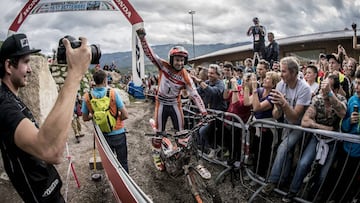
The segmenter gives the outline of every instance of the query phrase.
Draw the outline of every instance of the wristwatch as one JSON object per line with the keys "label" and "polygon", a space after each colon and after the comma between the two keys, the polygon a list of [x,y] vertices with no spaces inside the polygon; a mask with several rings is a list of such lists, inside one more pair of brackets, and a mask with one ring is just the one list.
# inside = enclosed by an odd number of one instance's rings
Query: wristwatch
{"label": "wristwatch", "polygon": [[334,92],[330,91],[329,90],[328,97],[332,97],[333,95],[333,93]]}

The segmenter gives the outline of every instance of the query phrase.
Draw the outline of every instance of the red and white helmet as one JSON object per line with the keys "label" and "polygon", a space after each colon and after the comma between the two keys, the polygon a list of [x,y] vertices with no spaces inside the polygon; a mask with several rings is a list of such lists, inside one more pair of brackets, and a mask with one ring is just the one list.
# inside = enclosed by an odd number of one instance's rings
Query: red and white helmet
{"label": "red and white helmet", "polygon": [[184,64],[187,64],[188,60],[188,53],[186,49],[182,46],[175,46],[171,48],[169,52],[169,61],[172,66],[173,66],[173,57],[176,56],[181,56],[185,58],[184,60]]}

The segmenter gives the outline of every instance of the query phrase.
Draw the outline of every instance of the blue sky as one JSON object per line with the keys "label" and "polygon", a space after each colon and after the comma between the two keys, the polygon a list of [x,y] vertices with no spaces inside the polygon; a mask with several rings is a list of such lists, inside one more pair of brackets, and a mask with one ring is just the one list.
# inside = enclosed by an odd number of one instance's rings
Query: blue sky
{"label": "blue sky", "polygon": [[[172,43],[187,43],[192,44],[192,35],[191,16],[187,11],[195,10],[194,18],[195,44],[226,43],[234,43],[252,40],[245,33],[252,24],[252,18],[256,16],[260,19],[260,24],[264,25],[267,31],[275,32],[275,38],[280,38],[297,35],[339,30],[350,28],[353,22],[360,24],[360,0],[315,0],[299,1],[277,0],[228,0],[224,1],[206,0],[151,0],[129,0],[144,20],[148,40],[151,45],[156,45]],[[85,12],[71,12],[30,15],[18,31],[27,34],[32,47],[42,49],[45,54],[51,53],[53,48],[57,48],[58,40],[65,35],[84,36],[88,38],[89,43],[100,44],[103,53],[110,53],[122,51],[129,51],[131,47],[131,26],[119,11],[101,11]],[[1,0],[0,5],[2,9],[0,13],[0,39],[5,40],[10,25],[17,14],[25,4],[27,0]],[[48,2],[52,0],[42,0],[39,2]]]}

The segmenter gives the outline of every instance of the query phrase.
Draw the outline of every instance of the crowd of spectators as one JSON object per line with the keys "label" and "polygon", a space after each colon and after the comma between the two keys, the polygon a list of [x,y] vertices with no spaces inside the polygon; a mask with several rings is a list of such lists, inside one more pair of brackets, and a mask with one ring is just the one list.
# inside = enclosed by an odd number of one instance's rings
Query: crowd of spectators
{"label": "crowd of spectators", "polygon": [[[358,122],[358,110],[354,113],[354,104],[360,105],[360,69],[356,60],[346,54],[345,49],[339,44],[337,53],[319,54],[319,59],[315,62],[309,60],[309,63],[301,64],[297,58],[292,56],[269,62],[264,59],[259,60],[257,65],[253,67],[251,58],[244,59],[243,65],[235,65],[231,62],[225,61],[205,66],[198,66],[189,71],[207,108],[237,114],[245,124],[249,119],[269,119],[288,124],[311,128],[340,132],[349,132],[353,134],[359,134]],[[359,170],[355,169],[360,159],[360,148],[358,144],[347,143],[334,145],[335,141],[320,137],[313,134],[308,134],[304,143],[299,141],[303,139],[303,132],[299,130],[283,129],[280,136],[274,140],[274,131],[270,129],[252,129],[250,148],[255,158],[261,157],[257,173],[268,180],[262,193],[270,194],[274,188],[286,185],[289,191],[283,198],[284,203],[292,201],[302,187],[303,181],[315,164],[319,172],[316,178],[311,178],[316,189],[323,183],[327,174],[339,172],[343,165],[338,165],[349,155],[349,159],[353,165],[346,168],[347,172],[359,178]],[[200,139],[208,150],[208,158],[219,158],[219,144],[227,151],[234,153],[233,159],[239,159],[241,147],[241,130],[235,131],[233,138],[226,124],[214,122],[200,130]],[[360,185],[357,178],[349,178],[342,180],[335,190],[336,194],[343,192],[347,185],[355,190]],[[213,137],[215,129],[221,129],[221,125],[225,125],[223,144],[219,138]],[[276,155],[268,172],[270,153],[273,148],[272,143],[276,144],[275,151]],[[326,147],[329,153],[323,157],[318,157],[319,144]],[[302,154],[296,154],[295,150],[300,144],[303,148]],[[351,193],[346,196],[350,199],[356,194]],[[309,198],[315,195],[309,191]],[[295,160],[298,165],[294,168]]]}
{"label": "crowd of spectators", "polygon": [[[257,119],[267,119],[291,125],[337,132],[343,132],[360,135],[360,127],[358,108],[360,104],[360,65],[354,57],[348,56],[343,46],[337,45],[335,53],[319,53],[318,60],[304,62],[293,56],[281,58],[279,54],[279,46],[274,38],[274,33],[268,32],[269,45],[265,46],[261,45],[265,32],[265,28],[259,24],[259,20],[254,17],[254,26],[249,28],[248,34],[254,34],[254,52],[261,52],[260,59],[255,64],[252,58],[247,58],[240,62],[221,61],[216,63],[187,68],[207,109],[232,113],[238,116],[245,123]],[[299,193],[307,176],[316,169],[317,173],[312,175],[310,188],[305,198],[314,198],[314,193],[325,181],[329,182],[316,197],[322,202],[325,194],[331,190],[337,195],[334,201],[350,201],[354,196],[359,195],[360,181],[359,163],[360,157],[360,145],[355,143],[343,142],[310,133],[304,134],[302,130],[288,129],[280,129],[277,133],[273,129],[253,128],[250,132],[250,150],[255,159],[262,157],[256,162],[257,174],[265,178],[267,183],[262,190],[263,194],[268,195],[276,188],[286,186],[287,194],[281,199],[285,202],[291,202]],[[232,161],[239,161],[242,147],[241,139],[243,135],[240,129],[233,130],[225,122],[213,121],[207,126],[201,128],[199,132],[200,144],[205,147],[208,158],[219,158],[219,146],[225,152],[230,152]],[[156,77],[148,77],[143,81],[148,95],[152,88],[156,86]],[[325,179],[331,173],[335,179],[343,171],[350,175],[342,179],[336,186],[332,177]],[[270,155],[273,149],[275,155],[272,161]],[[181,97],[187,97],[186,90]],[[224,129],[222,134],[218,133],[219,129]],[[261,35],[260,41],[256,38]],[[279,137],[274,136],[279,133]]]}

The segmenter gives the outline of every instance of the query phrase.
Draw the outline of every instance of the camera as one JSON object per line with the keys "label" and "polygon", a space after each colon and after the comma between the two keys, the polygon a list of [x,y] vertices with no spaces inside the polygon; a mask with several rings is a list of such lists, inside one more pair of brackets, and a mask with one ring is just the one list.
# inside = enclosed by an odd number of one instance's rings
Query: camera
{"label": "camera", "polygon": [[[71,36],[67,35],[59,40],[59,44],[57,52],[57,58],[58,64],[65,64],[67,63],[66,58],[66,49],[62,41],[65,38],[69,40],[72,48],[74,49],[80,47],[81,45],[81,40],[77,40],[77,39]],[[101,52],[100,47],[101,46],[92,44],[91,46],[90,44],[92,58],[91,63],[92,64],[99,64],[99,61],[101,57]]]}
{"label": "camera", "polygon": [[357,24],[356,23],[352,23],[352,25],[351,25],[353,30],[356,30]]}

